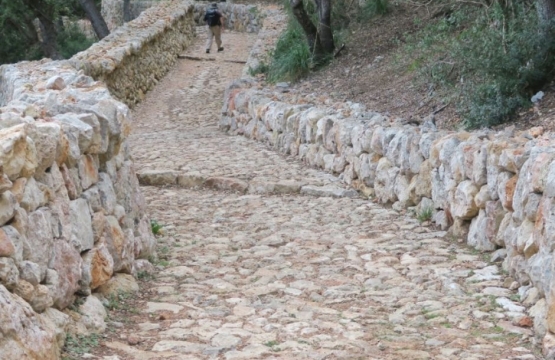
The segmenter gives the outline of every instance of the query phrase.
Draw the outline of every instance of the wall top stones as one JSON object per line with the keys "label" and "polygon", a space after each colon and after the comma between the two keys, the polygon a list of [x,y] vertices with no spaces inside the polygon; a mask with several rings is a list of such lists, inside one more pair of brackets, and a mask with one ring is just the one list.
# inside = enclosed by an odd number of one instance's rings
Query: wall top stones
{"label": "wall top stones", "polygon": [[114,71],[116,67],[120,65],[126,57],[140,54],[143,46],[147,43],[155,40],[163,33],[176,26],[176,22],[182,21],[187,14],[193,10],[192,2],[176,0],[169,0],[160,3],[158,6],[152,7],[145,11],[135,20],[115,29],[112,33],[101,41],[94,44],[88,49],[75,55],[69,62],[78,69],[82,69],[92,77],[103,76]]}

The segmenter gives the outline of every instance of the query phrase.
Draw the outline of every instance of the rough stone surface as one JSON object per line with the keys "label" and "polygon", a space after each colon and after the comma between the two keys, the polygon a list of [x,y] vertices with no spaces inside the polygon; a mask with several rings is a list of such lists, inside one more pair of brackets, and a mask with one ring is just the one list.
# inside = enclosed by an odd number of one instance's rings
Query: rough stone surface
{"label": "rough stone surface", "polygon": [[[136,302],[143,321],[125,324],[95,355],[153,359],[161,358],[196,359],[212,358],[233,359],[427,359],[452,360],[537,358],[530,348],[531,329],[513,325],[512,320],[524,316],[523,309],[513,300],[518,292],[508,285],[499,263],[490,264],[485,257],[447,237],[445,232],[421,226],[416,218],[403,210],[388,209],[361,197],[306,196],[300,193],[280,194],[273,191],[279,182],[294,181],[313,188],[348,189],[338,177],[311,168],[290,157],[283,157],[251,139],[226,135],[218,131],[215,120],[220,112],[218,97],[226,82],[241,72],[239,67],[216,60],[197,67],[196,61],[182,60],[162,83],[136,110],[136,127],[131,137],[131,148],[140,169],[167,169],[198,174],[207,179],[214,177],[241,180],[249,185],[247,194],[209,187],[143,187],[152,215],[166,227],[159,239],[159,250],[165,249],[167,266],[159,269],[141,292],[144,298]],[[325,126],[310,135],[327,137],[329,149],[350,144],[345,128],[328,137]],[[283,107],[274,112],[266,129],[283,127],[278,120]],[[230,44],[246,44],[250,37],[227,34]],[[325,165],[323,150],[307,148],[314,160]],[[203,42],[200,38],[188,54],[202,57]],[[237,45],[227,53],[239,59],[245,49]],[[390,163],[400,170],[404,165],[393,156]],[[216,80],[207,74],[217,68],[220,75]],[[120,338],[136,343],[141,346],[126,345]],[[386,154],[389,140],[380,142]],[[207,83],[201,90],[194,85]],[[397,189],[394,183],[387,191]]]}

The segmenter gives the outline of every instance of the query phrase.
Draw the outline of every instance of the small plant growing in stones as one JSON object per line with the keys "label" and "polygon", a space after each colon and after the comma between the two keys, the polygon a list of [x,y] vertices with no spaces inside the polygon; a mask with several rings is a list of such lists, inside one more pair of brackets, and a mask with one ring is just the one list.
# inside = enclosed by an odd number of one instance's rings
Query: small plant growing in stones
{"label": "small plant growing in stones", "polygon": [[137,278],[141,280],[146,281],[150,280],[154,278],[154,275],[144,270],[137,272]]}
{"label": "small plant growing in stones", "polygon": [[433,209],[430,207],[426,207],[422,209],[417,213],[417,220],[421,223],[431,220],[433,213]]}
{"label": "small plant growing in stones", "polygon": [[151,220],[150,222],[152,233],[155,235],[159,234],[161,230],[163,227],[164,226],[160,224],[155,220]]}
{"label": "small plant growing in stones", "polygon": [[93,348],[99,345],[99,340],[97,334],[83,335],[74,335],[68,334],[66,338],[63,350],[62,360],[74,360],[81,359],[84,354],[89,352]]}

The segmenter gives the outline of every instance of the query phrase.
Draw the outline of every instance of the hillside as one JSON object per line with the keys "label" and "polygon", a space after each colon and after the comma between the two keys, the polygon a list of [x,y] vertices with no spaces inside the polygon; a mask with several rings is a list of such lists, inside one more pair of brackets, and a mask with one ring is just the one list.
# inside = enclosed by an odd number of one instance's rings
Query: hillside
{"label": "hillside", "polygon": [[[312,73],[294,86],[305,91],[312,92],[316,90],[329,94],[333,99],[357,101],[364,104],[370,109],[409,121],[417,121],[434,113],[436,122],[439,128],[454,129],[461,125],[454,103],[443,103],[441,94],[430,84],[417,79],[416,72],[411,66],[413,60],[410,53],[405,48],[407,37],[414,35],[427,24],[436,20],[426,7],[415,8],[405,3],[398,3],[392,7],[392,11],[387,15],[373,18],[369,23],[351,22],[350,33],[346,39],[345,47],[327,68]],[[555,89],[552,85],[541,90],[546,94],[534,108],[522,110],[514,120],[498,127],[513,126],[518,129],[541,126],[546,130],[555,130]]]}

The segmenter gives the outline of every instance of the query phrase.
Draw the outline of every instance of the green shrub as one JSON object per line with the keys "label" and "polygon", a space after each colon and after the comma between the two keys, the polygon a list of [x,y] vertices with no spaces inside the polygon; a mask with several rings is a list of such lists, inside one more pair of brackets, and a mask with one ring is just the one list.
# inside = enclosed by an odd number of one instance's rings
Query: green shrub
{"label": "green shrub", "polygon": [[366,0],[362,6],[358,15],[359,21],[367,21],[376,16],[384,15],[390,12],[390,7],[389,0]]}
{"label": "green shrub", "polygon": [[295,81],[306,75],[310,71],[311,65],[311,53],[307,43],[306,38],[302,29],[295,20],[289,22],[287,28],[278,41],[272,55],[272,60],[268,69],[268,82],[287,81]]}
{"label": "green shrub", "polygon": [[78,26],[73,24],[66,27],[63,31],[58,34],[57,41],[58,46],[60,54],[66,59],[70,59],[73,55],[90,47],[95,41],[86,37],[86,35],[82,33]]}

